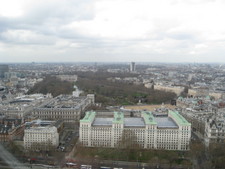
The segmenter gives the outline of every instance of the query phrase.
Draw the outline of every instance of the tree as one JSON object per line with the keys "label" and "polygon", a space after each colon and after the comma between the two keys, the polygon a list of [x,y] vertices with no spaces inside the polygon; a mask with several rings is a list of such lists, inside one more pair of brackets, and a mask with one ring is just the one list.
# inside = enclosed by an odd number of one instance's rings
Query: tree
{"label": "tree", "polygon": [[74,90],[72,82],[65,81],[61,81],[61,80],[53,76],[48,76],[44,78],[43,81],[38,83],[34,85],[34,87],[29,90],[28,93],[28,94],[39,93],[45,94],[50,93],[54,96],[53,97],[57,96],[61,94],[72,94],[73,89]]}
{"label": "tree", "polygon": [[118,144],[119,148],[128,149],[128,150],[133,149],[140,149],[141,147],[142,146],[138,143],[138,139],[137,136],[136,136],[134,131],[131,129],[124,129],[123,132],[121,139]]}

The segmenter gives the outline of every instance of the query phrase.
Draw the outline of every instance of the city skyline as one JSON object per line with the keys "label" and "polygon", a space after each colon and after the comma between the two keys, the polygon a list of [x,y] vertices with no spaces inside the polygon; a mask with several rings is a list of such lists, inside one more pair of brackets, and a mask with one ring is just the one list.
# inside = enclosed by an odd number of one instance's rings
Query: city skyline
{"label": "city skyline", "polygon": [[72,1],[48,0],[42,1],[10,0],[0,2],[0,59],[1,63],[23,62],[126,62],[152,62],[175,63],[224,63],[225,45],[225,25],[223,21],[225,3],[221,0],[189,0],[185,1],[177,0],[162,0],[156,1],[142,0],[138,1],[134,0],[78,0]]}

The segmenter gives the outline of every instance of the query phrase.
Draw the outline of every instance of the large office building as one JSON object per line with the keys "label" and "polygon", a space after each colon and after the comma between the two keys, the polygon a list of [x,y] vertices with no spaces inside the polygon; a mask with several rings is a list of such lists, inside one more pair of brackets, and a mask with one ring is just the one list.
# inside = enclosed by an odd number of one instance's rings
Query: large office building
{"label": "large office building", "polygon": [[93,94],[88,94],[87,96],[83,96],[77,97],[70,95],[62,95],[58,96],[50,101],[45,103],[38,107],[33,110],[33,115],[43,120],[54,120],[61,119],[65,122],[68,123],[72,123],[79,122],[81,116],[87,107],[91,106],[95,102]]}
{"label": "large office building", "polygon": [[189,150],[189,145],[191,134],[191,124],[186,121],[178,112],[174,111],[169,111],[168,114],[159,114],[154,115],[150,112],[146,112],[142,112],[140,117],[125,117],[123,113],[119,112],[115,112],[111,117],[99,117],[96,112],[87,112],[84,118],[80,122],[80,128],[79,133],[80,137],[80,141],[83,146],[92,147],[119,147],[123,148],[136,146],[140,148],[149,149],[181,150]]}
{"label": "large office building", "polygon": [[32,151],[39,150],[51,150],[56,148],[59,144],[59,134],[56,127],[52,124],[56,123],[53,121],[46,121],[36,120],[38,121],[29,122],[28,126],[26,123],[26,128],[24,131],[24,148],[27,150],[34,150]]}

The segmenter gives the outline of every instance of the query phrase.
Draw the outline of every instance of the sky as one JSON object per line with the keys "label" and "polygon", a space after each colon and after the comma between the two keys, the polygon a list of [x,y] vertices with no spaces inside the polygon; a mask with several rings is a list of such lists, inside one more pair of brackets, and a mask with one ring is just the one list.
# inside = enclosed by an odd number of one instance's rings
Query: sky
{"label": "sky", "polygon": [[225,63],[225,0],[6,0],[0,0],[0,63],[3,62],[129,62],[133,61],[138,62],[187,62],[191,63],[206,62],[214,62]]}

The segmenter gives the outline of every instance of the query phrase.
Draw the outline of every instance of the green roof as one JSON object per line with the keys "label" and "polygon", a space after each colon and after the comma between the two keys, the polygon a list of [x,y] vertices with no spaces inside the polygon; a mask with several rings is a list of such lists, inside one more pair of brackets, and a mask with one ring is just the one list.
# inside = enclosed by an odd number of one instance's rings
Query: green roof
{"label": "green roof", "polygon": [[124,114],[120,112],[114,112],[114,116],[113,123],[122,124],[124,123]]}
{"label": "green roof", "polygon": [[212,98],[210,96],[206,96],[206,99],[210,100]]}
{"label": "green roof", "polygon": [[195,100],[192,101],[193,104],[196,104],[199,103]]}
{"label": "green roof", "polygon": [[154,118],[154,117],[151,112],[142,112],[142,117],[144,118],[145,124],[156,125],[157,124]]}
{"label": "green roof", "polygon": [[183,126],[184,125],[189,126],[192,124],[190,123],[181,115],[180,114],[179,112],[175,111],[169,111],[169,113],[174,119],[178,125],[182,125]]}
{"label": "green roof", "polygon": [[94,120],[96,112],[90,111],[88,113],[87,111],[85,117],[81,120],[79,121],[82,122],[92,122]]}

